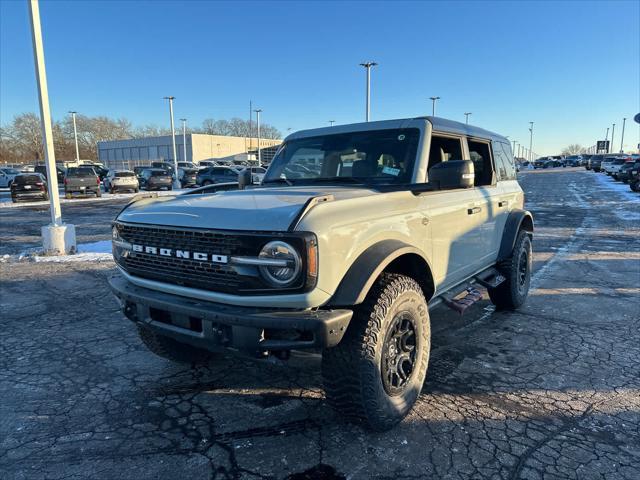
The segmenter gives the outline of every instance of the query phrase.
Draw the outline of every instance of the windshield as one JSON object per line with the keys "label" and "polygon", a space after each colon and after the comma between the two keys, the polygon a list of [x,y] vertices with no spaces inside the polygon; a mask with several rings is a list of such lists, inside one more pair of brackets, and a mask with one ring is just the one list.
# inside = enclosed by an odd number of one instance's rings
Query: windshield
{"label": "windshield", "polygon": [[297,139],[286,142],[273,159],[263,182],[265,184],[285,181],[292,184],[325,183],[337,183],[344,182],[370,184],[401,184],[410,182],[415,161],[420,134],[419,129],[393,129],[347,133]]}

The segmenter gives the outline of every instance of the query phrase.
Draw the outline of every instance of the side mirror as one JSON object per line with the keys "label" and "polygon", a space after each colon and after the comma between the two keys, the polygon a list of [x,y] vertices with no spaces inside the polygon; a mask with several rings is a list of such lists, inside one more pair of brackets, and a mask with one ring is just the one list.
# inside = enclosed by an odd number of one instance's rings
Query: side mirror
{"label": "side mirror", "polygon": [[428,172],[428,178],[429,184],[433,184],[442,190],[448,189],[469,188],[473,187],[475,178],[474,165],[471,160],[448,160],[450,161],[441,162],[433,166]]}
{"label": "side mirror", "polygon": [[238,179],[239,189],[242,190],[246,188],[246,186],[251,184],[252,183],[251,174],[249,170],[245,169],[238,174]]}

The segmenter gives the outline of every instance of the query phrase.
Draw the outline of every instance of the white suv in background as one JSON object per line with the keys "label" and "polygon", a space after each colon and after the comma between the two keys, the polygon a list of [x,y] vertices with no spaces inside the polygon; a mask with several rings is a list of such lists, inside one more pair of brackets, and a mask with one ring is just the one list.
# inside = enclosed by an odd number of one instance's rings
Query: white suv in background
{"label": "white suv in background", "polygon": [[21,172],[14,168],[4,167],[6,168],[0,168],[0,187],[3,188],[10,188],[10,187],[14,180],[17,175]]}
{"label": "white suv in background", "polygon": [[135,172],[127,170],[110,170],[103,181],[104,188],[106,192],[115,193],[118,191],[132,191],[136,193],[139,192],[139,182]]}

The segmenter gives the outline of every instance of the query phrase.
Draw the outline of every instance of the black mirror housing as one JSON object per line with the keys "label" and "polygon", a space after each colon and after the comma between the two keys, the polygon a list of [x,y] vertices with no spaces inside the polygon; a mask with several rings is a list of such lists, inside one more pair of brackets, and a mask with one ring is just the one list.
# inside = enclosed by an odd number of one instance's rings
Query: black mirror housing
{"label": "black mirror housing", "polygon": [[244,189],[247,185],[251,185],[252,181],[252,178],[251,173],[249,169],[243,169],[238,175],[238,179],[239,189]]}
{"label": "black mirror housing", "polygon": [[474,185],[475,175],[473,162],[470,160],[448,160],[450,161],[441,162],[433,166],[428,173],[428,182],[433,185],[442,190],[464,188],[472,188]]}

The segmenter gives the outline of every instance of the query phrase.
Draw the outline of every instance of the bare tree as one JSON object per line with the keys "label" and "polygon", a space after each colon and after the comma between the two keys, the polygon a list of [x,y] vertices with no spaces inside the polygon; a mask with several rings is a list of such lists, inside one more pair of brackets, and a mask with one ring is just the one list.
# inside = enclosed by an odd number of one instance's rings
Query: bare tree
{"label": "bare tree", "polygon": [[562,150],[561,154],[564,155],[574,155],[585,152],[585,148],[578,144],[570,144]]}

